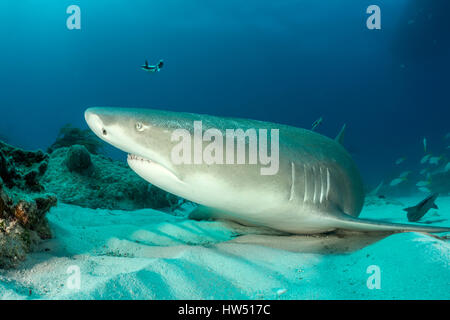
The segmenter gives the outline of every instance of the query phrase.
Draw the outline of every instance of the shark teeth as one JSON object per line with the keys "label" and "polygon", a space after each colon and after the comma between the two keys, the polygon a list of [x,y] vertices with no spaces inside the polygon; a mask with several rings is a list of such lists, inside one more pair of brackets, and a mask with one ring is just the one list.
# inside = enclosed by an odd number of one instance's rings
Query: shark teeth
{"label": "shark teeth", "polygon": [[141,161],[145,162],[152,163],[152,161],[148,159],[132,154],[128,154],[127,160],[134,160]]}

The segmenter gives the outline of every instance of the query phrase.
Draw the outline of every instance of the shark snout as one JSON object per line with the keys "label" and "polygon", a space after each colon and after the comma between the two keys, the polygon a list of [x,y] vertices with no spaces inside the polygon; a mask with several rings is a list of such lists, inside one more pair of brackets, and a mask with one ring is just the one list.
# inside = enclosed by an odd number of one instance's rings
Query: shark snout
{"label": "shark snout", "polygon": [[90,129],[101,139],[106,142],[127,153],[131,153],[143,157],[147,156],[141,149],[137,125],[132,125],[134,122],[130,115],[122,112],[117,112],[117,109],[98,107],[89,108],[84,112],[85,119]]}
{"label": "shark snout", "polygon": [[100,116],[95,110],[94,108],[90,108],[85,111],[84,117],[85,115],[85,120],[87,123],[90,129],[98,136],[104,140],[107,135],[107,131]]}

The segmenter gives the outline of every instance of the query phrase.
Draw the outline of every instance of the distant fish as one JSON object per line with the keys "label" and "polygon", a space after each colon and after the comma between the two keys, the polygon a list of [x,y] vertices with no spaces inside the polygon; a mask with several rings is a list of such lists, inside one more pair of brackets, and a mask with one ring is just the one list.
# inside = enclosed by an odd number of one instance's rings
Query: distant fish
{"label": "distant fish", "polygon": [[410,207],[403,209],[403,210],[407,212],[407,217],[409,222],[415,222],[421,219],[431,208],[438,209],[437,205],[434,203],[439,194],[437,193],[436,193],[429,196],[423,200],[418,204],[416,206]]}
{"label": "distant fish", "polygon": [[399,177],[402,178],[406,178],[411,172],[412,171],[405,171],[401,173]]}
{"label": "distant fish", "polygon": [[423,141],[424,151],[426,154],[427,150],[427,140],[424,136]]}
{"label": "distant fish", "polygon": [[395,186],[399,185],[401,183],[407,179],[403,177],[399,177],[401,178],[397,178],[391,181],[389,185],[392,187]]}
{"label": "distant fish", "polygon": [[431,190],[429,188],[425,187],[419,187],[418,190],[425,193],[431,193]]}
{"label": "distant fish", "polygon": [[431,183],[428,179],[428,181],[418,181],[420,182],[416,183],[416,186],[420,187],[424,187],[430,184]]}
{"label": "distant fish", "polygon": [[402,157],[398,159],[397,159],[395,163],[397,165],[398,165],[405,161],[406,157]]}
{"label": "distant fish", "polygon": [[450,162],[448,162],[444,169],[444,172],[450,171]]}
{"label": "distant fish", "polygon": [[445,135],[445,139],[450,139],[450,132]]}
{"label": "distant fish", "polygon": [[287,292],[287,289],[283,289],[285,288],[277,290],[277,295],[280,296]]}
{"label": "distant fish", "polygon": [[443,158],[441,157],[431,157],[429,160],[429,164],[438,165],[439,161]]}
{"label": "distant fish", "polygon": [[420,162],[422,163],[420,164],[423,164],[427,162],[432,155],[430,154],[428,154],[423,157],[422,158]]}
{"label": "distant fish", "polygon": [[427,168],[425,168],[421,170],[420,173],[422,175],[426,174],[429,169]]}
{"label": "distant fish", "polygon": [[382,180],[377,187],[368,194],[374,196],[378,195],[379,192],[384,183]]}
{"label": "distant fish", "polygon": [[321,125],[323,121],[322,117],[321,117],[315,121],[314,122],[312,125],[312,127],[311,131],[314,131],[316,127],[320,126]]}
{"label": "distant fish", "polygon": [[415,21],[415,20],[412,19],[408,21],[408,25],[410,25],[416,22]]}

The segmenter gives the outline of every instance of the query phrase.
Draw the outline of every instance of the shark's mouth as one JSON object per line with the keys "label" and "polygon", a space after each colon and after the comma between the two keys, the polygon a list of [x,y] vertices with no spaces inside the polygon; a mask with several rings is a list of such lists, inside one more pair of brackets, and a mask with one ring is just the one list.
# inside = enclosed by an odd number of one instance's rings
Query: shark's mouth
{"label": "shark's mouth", "polygon": [[[165,172],[166,175],[171,177],[175,179],[180,182],[181,182],[180,178],[170,169],[168,168],[164,165],[153,160],[132,154],[128,154],[127,159],[127,161],[129,165],[132,169],[136,171],[137,169],[136,164],[140,164],[146,166],[150,166],[146,168],[151,168],[155,169],[160,172]],[[138,167],[144,168],[143,167],[138,165]]]}
{"label": "shark's mouth", "polygon": [[157,163],[149,159],[145,158],[132,154],[128,154],[127,159],[128,161],[133,160],[146,162],[151,163]]}

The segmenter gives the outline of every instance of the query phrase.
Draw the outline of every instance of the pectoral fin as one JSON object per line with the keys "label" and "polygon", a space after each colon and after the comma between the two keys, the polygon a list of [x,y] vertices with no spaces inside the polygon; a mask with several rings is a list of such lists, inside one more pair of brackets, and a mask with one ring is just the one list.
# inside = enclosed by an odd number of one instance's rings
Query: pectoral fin
{"label": "pectoral fin", "polygon": [[192,211],[189,215],[189,219],[198,220],[207,220],[213,218],[213,213],[210,208],[200,205]]}

